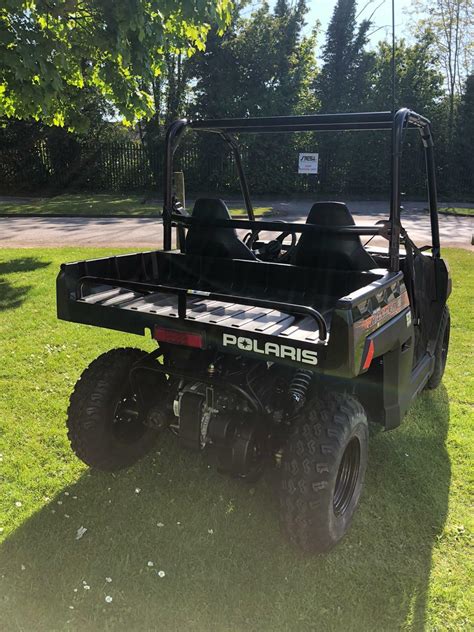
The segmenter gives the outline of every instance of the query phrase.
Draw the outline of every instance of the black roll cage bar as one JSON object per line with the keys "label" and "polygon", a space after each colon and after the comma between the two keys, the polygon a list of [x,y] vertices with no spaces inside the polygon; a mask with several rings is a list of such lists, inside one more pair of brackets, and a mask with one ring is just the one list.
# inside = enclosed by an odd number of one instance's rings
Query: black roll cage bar
{"label": "black roll cage bar", "polygon": [[[324,114],[236,119],[195,120],[179,119],[170,124],[167,130],[165,141],[164,196],[163,218],[164,232],[164,250],[172,250],[172,227],[177,226],[179,235],[184,227],[203,222],[179,213],[173,199],[173,163],[174,155],[184,131],[190,129],[195,131],[217,133],[229,146],[233,153],[248,216],[247,220],[218,220],[211,222],[215,226],[225,226],[237,228],[248,228],[255,232],[259,230],[303,232],[323,232],[352,233],[366,235],[389,234],[390,271],[399,271],[399,254],[401,227],[400,214],[400,171],[404,132],[405,129],[415,128],[419,130],[424,147],[432,238],[432,257],[440,257],[440,249],[434,154],[434,148],[430,120],[405,107],[395,112],[375,112]],[[237,141],[233,133],[270,133],[316,131],[369,131],[373,130],[391,130],[392,135],[390,214],[389,221],[377,226],[320,227],[312,225],[287,222],[256,221]]]}

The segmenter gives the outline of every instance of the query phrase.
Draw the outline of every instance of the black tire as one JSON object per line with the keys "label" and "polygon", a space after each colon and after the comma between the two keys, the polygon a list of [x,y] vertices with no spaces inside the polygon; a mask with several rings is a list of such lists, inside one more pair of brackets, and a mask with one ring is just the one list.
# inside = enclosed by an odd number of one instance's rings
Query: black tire
{"label": "black tire", "polygon": [[156,430],[142,424],[140,415],[132,416],[120,413],[124,398],[129,402],[128,409],[133,408],[133,399],[129,379],[129,373],[133,364],[147,356],[146,352],[133,348],[117,348],[104,353],[92,362],[85,370],[78,381],[70,398],[67,421],[68,435],[72,450],[85,463],[91,467],[106,471],[112,471],[128,467],[136,462],[150,450],[158,434]]}
{"label": "black tire", "polygon": [[426,389],[432,390],[438,387],[442,380],[445,369],[449,347],[450,331],[450,315],[449,308],[445,305],[441,319],[439,336],[434,356],[435,358],[435,366],[432,374],[426,385]]}
{"label": "black tire", "polygon": [[309,402],[305,407],[285,448],[282,460],[280,499],[280,512],[282,525],[290,540],[304,551],[310,553],[320,553],[328,551],[344,536],[350,525],[362,491],[368,456],[368,425],[366,413],[360,403],[350,395],[333,392],[329,392]]}

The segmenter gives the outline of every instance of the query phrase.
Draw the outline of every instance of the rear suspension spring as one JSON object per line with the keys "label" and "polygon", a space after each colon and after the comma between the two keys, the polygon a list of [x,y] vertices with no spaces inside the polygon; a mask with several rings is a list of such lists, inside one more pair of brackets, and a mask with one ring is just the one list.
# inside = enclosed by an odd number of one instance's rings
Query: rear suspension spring
{"label": "rear suspension spring", "polygon": [[303,405],[314,374],[306,370],[299,370],[295,372],[289,387],[289,394],[292,401],[298,406]]}

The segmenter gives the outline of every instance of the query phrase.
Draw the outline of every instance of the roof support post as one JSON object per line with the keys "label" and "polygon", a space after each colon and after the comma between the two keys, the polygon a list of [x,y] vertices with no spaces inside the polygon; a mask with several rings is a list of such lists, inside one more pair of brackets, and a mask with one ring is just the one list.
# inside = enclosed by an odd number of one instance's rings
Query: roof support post
{"label": "roof support post", "polygon": [[390,237],[389,244],[390,270],[394,272],[399,272],[399,257],[400,235],[401,222],[400,221],[400,168],[402,149],[402,137],[409,110],[404,108],[397,111],[393,120],[392,137],[391,193],[390,202]]}
{"label": "roof support post", "polygon": [[164,176],[163,188],[164,192],[163,221],[163,242],[164,250],[172,250],[172,225],[171,216],[173,212],[173,158],[180,137],[186,127],[187,123],[187,119],[180,119],[173,122],[167,129],[165,140],[165,153]]}
{"label": "roof support post", "polygon": [[430,215],[432,238],[432,253],[433,257],[440,257],[440,245],[439,228],[437,204],[436,177],[435,169],[434,146],[430,124],[427,124],[424,128],[420,130],[425,152],[425,156],[427,180],[428,199]]}
{"label": "roof support post", "polygon": [[226,133],[222,133],[221,136],[228,144],[232,150],[237,169],[242,193],[244,200],[249,220],[253,221],[255,218],[247,181],[242,163],[238,144],[236,138]]}

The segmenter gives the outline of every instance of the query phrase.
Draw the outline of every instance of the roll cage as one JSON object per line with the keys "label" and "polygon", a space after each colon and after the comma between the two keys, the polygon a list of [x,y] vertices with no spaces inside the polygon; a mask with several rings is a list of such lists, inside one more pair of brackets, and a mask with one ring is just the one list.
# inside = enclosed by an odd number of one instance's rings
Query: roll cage
{"label": "roll cage", "polygon": [[[214,220],[212,225],[249,229],[253,231],[263,230],[279,232],[286,229],[296,233],[311,232],[316,233],[320,232],[355,233],[361,235],[386,235],[388,230],[389,244],[390,271],[398,273],[401,228],[400,209],[400,172],[404,133],[405,129],[414,128],[419,129],[425,153],[427,185],[432,237],[432,256],[440,258],[440,249],[433,140],[430,120],[405,107],[395,112],[370,112],[232,119],[196,120],[179,119],[170,124],[166,133],[165,146],[164,197],[163,219],[164,229],[164,250],[172,250],[172,228],[177,227],[179,241],[184,227],[205,223],[191,216],[182,214],[173,197],[173,165],[174,155],[185,130],[216,133],[227,143],[233,153],[248,217],[246,220]],[[268,133],[322,131],[326,132],[345,131],[369,131],[373,130],[391,130],[391,188],[389,221],[382,226],[357,226],[325,227],[289,222],[256,221],[254,214],[248,186],[235,133]]]}

